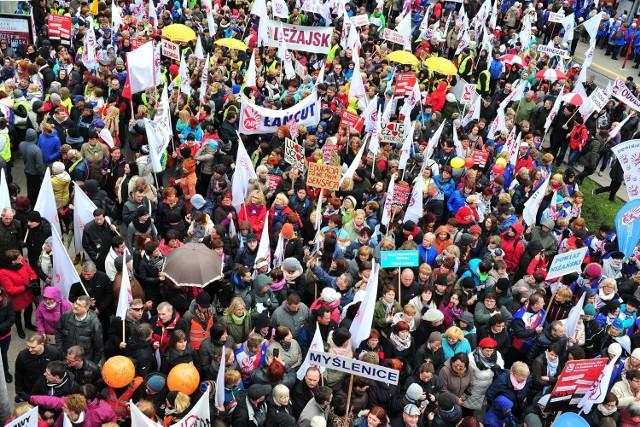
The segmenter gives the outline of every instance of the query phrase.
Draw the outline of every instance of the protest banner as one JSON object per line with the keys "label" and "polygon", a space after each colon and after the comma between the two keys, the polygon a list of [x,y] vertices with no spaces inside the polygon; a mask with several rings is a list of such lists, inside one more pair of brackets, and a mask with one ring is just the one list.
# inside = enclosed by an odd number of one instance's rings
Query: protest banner
{"label": "protest banner", "polygon": [[304,169],[304,148],[299,144],[295,141],[289,138],[285,138],[284,161],[295,167],[302,172]]}
{"label": "protest banner", "polygon": [[615,220],[616,232],[617,236],[616,240],[619,246],[619,250],[625,254],[625,258],[630,257],[633,253],[637,244],[640,239],[640,199],[636,199],[628,202],[623,206],[617,214]]}
{"label": "protest banner", "polygon": [[398,73],[395,77],[395,85],[394,96],[404,96],[412,91],[417,79],[415,73]]}
{"label": "protest banner", "polygon": [[399,32],[388,28],[384,28],[383,34],[382,38],[387,41],[401,45],[401,46],[404,45],[405,39],[403,35]]}
{"label": "protest banner", "polygon": [[563,13],[556,13],[552,12],[550,14],[549,13],[548,22],[557,23],[562,23],[565,16],[565,14]]}
{"label": "protest banner", "polygon": [[162,39],[162,55],[174,60],[179,61],[180,59],[180,52],[179,45],[170,41],[166,39]]}
{"label": "protest banner", "polygon": [[391,122],[382,127],[381,132],[380,143],[389,143],[396,144],[403,143],[405,138],[405,128],[404,124],[396,122]]}
{"label": "protest banner", "polygon": [[563,57],[568,56],[568,52],[566,50],[559,48],[550,47],[545,45],[539,45],[538,48],[538,52],[546,54],[550,56],[550,57],[557,56]]}
{"label": "protest banner", "polygon": [[640,101],[629,89],[626,85],[625,81],[617,77],[612,89],[612,95],[622,102],[634,109],[640,112]]}
{"label": "protest banner", "polygon": [[345,110],[342,114],[340,122],[340,126],[344,124],[350,128],[357,130],[355,131],[361,132],[364,125],[365,120],[363,116],[357,115]]}
{"label": "protest banner", "polygon": [[392,251],[381,251],[380,254],[381,268],[392,268],[415,267],[419,266],[419,255],[418,250],[396,250]]}
{"label": "protest banner", "polygon": [[296,121],[294,117],[293,117],[287,122],[287,126],[289,127],[290,134],[293,139],[297,138],[299,134],[298,126]]}
{"label": "protest banner", "polygon": [[72,27],[71,16],[64,16],[49,14],[47,18],[48,35],[51,40],[59,40],[63,44],[70,44],[71,36],[72,35],[71,28]]}
{"label": "protest banner", "polygon": [[473,100],[474,95],[476,92],[476,85],[474,84],[465,84],[464,87],[462,96],[461,101],[462,102],[466,104],[471,104]]}
{"label": "protest banner", "polygon": [[38,406],[35,406],[20,416],[8,422],[5,427],[37,427],[39,419],[38,412]]}
{"label": "protest banner", "polygon": [[581,265],[588,250],[587,246],[561,254],[555,256],[546,276],[546,280],[550,280],[559,277],[575,272],[581,271]]}
{"label": "protest banner", "polygon": [[396,183],[394,187],[393,200],[394,203],[399,204],[403,206],[406,204],[409,197],[412,191],[410,186],[405,184]]}
{"label": "protest banner", "polygon": [[594,107],[594,111],[601,111],[605,107],[609,100],[609,98],[601,88],[597,88],[589,95],[589,99]]}
{"label": "protest banner", "polygon": [[634,139],[617,145],[611,148],[611,149],[616,156],[623,170],[626,189],[630,200],[632,200],[640,198],[640,177],[638,171],[640,167],[640,139]]}
{"label": "protest banner", "polygon": [[266,27],[266,38],[263,43],[269,47],[279,47],[279,39],[283,37],[287,47],[290,50],[296,50],[320,54],[324,54],[328,53],[331,46],[331,37],[333,33],[333,28],[321,26],[315,27],[301,26],[283,23],[279,21],[276,21],[263,17]]}
{"label": "protest banner", "polygon": [[359,15],[356,15],[350,18],[351,22],[351,24],[355,26],[355,27],[359,27],[367,25],[369,25],[369,18],[367,14],[363,14]]}
{"label": "protest banner", "polygon": [[33,42],[33,28],[31,25],[31,17],[28,15],[0,14],[0,39],[6,40],[14,51],[20,46],[23,46],[23,50],[26,51],[26,47]]}
{"label": "protest banner", "polygon": [[324,165],[316,163],[309,163],[307,173],[307,185],[313,187],[331,190],[338,190],[341,176],[341,168],[337,166]]}
{"label": "protest banner", "polygon": [[323,159],[323,164],[327,165],[331,164],[332,154],[333,152],[338,150],[338,146],[336,145],[326,145],[326,144],[322,147]]}
{"label": "protest banner", "polygon": [[388,384],[397,385],[401,373],[397,370],[359,361],[358,359],[345,358],[334,354],[330,354],[315,350],[309,350],[310,359],[310,363],[347,373],[383,382]]}
{"label": "protest banner", "polygon": [[488,160],[488,154],[489,153],[477,150],[473,152],[473,157],[474,165],[475,165],[481,168],[484,168]]}
{"label": "protest banner", "polygon": [[139,38],[133,37],[129,40],[131,40],[132,51],[137,49],[146,43],[145,40]]}
{"label": "protest banner", "polygon": [[269,189],[274,190],[277,186],[281,180],[282,178],[281,176],[272,174],[268,174],[267,177],[268,177],[269,185]]}
{"label": "protest banner", "polygon": [[607,358],[575,360],[567,362],[553,389],[548,403],[545,407],[545,411],[553,412],[559,410],[567,411],[567,406],[577,406],[580,401],[598,379],[606,365],[608,360]]}
{"label": "protest banner", "polygon": [[239,131],[245,135],[276,133],[279,126],[286,125],[293,117],[298,125],[314,126],[318,124],[320,120],[320,102],[317,96],[317,91],[311,94],[292,107],[284,110],[274,110],[247,103],[243,101],[241,105]]}

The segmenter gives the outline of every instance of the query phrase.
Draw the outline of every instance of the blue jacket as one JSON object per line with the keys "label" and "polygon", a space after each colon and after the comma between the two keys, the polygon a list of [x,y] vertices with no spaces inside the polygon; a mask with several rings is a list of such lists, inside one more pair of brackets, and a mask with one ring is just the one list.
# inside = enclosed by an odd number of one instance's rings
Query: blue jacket
{"label": "blue jacket", "polygon": [[430,265],[432,265],[435,261],[437,256],[437,252],[436,247],[432,246],[428,249],[424,248],[424,247],[421,243],[418,247],[419,255],[421,260],[426,263]]}
{"label": "blue jacket", "polygon": [[483,421],[484,427],[515,427],[516,425],[515,419],[511,411],[513,404],[506,396],[498,396],[484,416]]}
{"label": "blue jacket", "polygon": [[499,375],[495,376],[493,382],[486,392],[487,404],[493,406],[494,401],[500,396],[506,397],[510,401],[515,405],[513,406],[522,410],[531,382],[532,377],[530,376],[527,378],[525,386],[520,390],[515,390],[510,379],[510,370],[504,370]]}
{"label": "blue jacket", "polygon": [[452,195],[455,191],[455,181],[451,178],[447,181],[443,181],[442,182],[440,174],[434,178],[434,181],[437,186],[443,193],[446,199],[447,198],[448,198],[452,196]]}
{"label": "blue jacket", "polygon": [[52,135],[47,135],[42,132],[38,138],[37,146],[41,149],[44,163],[52,163],[56,161],[60,158],[60,154],[61,142],[58,136],[57,130],[54,129]]}
{"label": "blue jacket", "polygon": [[606,36],[608,33],[610,24],[610,20],[603,20],[602,19],[601,24],[604,24],[604,28],[602,31],[598,26],[597,36]]}
{"label": "blue jacket", "polygon": [[449,344],[447,338],[442,333],[442,347],[444,355],[446,361],[454,355],[459,353],[470,354],[472,350],[469,342],[466,338],[461,341],[457,343],[455,348],[452,348]]}
{"label": "blue jacket", "polygon": [[[327,284],[335,290],[339,291],[336,284],[338,277],[329,275],[321,268],[317,265],[315,265],[312,270],[319,280]],[[340,302],[340,311],[348,304],[352,303],[355,294],[353,288],[354,287],[350,287],[346,293],[341,293]]]}
{"label": "blue jacket", "polygon": [[466,199],[462,193],[464,190],[462,187],[461,189],[453,192],[453,193],[447,202],[447,207],[450,213],[454,214],[458,212],[466,203]]}
{"label": "blue jacket", "polygon": [[476,288],[482,285],[483,283],[480,278],[478,271],[478,267],[482,260],[483,259],[475,258],[470,260],[468,264],[469,268],[460,276],[460,280],[461,279],[468,277],[474,278],[474,283]]}

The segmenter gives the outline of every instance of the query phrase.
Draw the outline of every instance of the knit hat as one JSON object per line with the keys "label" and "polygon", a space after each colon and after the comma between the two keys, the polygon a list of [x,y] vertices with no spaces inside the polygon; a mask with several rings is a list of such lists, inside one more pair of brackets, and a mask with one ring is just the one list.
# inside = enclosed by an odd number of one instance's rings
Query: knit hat
{"label": "knit hat", "polygon": [[[411,403],[404,406],[403,412],[408,415],[411,416],[417,416],[421,415],[421,413],[417,406]],[[412,384],[415,385],[417,384]]]}
{"label": "knit hat", "polygon": [[332,288],[328,287],[327,287],[322,290],[321,294],[322,300],[330,304],[335,302],[335,301],[340,299],[340,295],[337,291]]}
{"label": "knit hat", "polygon": [[265,274],[259,274],[253,281],[255,290],[259,290],[266,286],[270,285],[273,281]]}
{"label": "knit hat", "polygon": [[13,91],[13,95],[14,99],[15,99],[19,98],[23,96],[23,94],[22,90],[18,89],[14,89]]}
{"label": "knit hat", "polygon": [[51,171],[53,175],[56,175],[60,174],[65,171],[65,167],[63,163],[61,162],[55,162],[52,164]]}
{"label": "knit hat", "polygon": [[505,278],[499,278],[496,284],[496,288],[500,290],[502,293],[507,292],[509,287],[510,287],[510,283],[509,279]]}
{"label": "knit hat", "polygon": [[258,241],[258,240],[257,236],[253,233],[251,233],[247,235],[247,242],[254,241]]}
{"label": "knit hat", "polygon": [[447,412],[454,410],[457,398],[452,394],[448,392],[443,392],[438,397],[438,404],[441,410]]}
{"label": "knit hat", "polygon": [[428,341],[429,343],[434,342],[442,342],[442,336],[440,332],[434,331],[429,336]]}
{"label": "knit hat", "polygon": [[620,344],[618,343],[614,343],[610,344],[607,350],[607,353],[612,356],[618,356],[622,355],[622,348]]}
{"label": "knit hat", "polygon": [[[471,277],[466,277],[462,279],[461,278],[460,284],[462,289],[471,289],[471,290],[475,289],[475,280]],[[486,277],[483,277],[483,274],[480,274],[480,279],[482,280],[486,280]]]}
{"label": "knit hat", "polygon": [[602,276],[602,268],[599,264],[593,263],[589,263],[583,272],[590,278],[598,278]]}
{"label": "knit hat", "polygon": [[[458,211],[455,216],[456,220],[458,220],[459,223],[463,225],[467,225],[471,223],[473,219],[473,213],[471,209],[467,206],[462,206]],[[467,218],[465,220],[465,217],[469,217]]]}
{"label": "knit hat", "polygon": [[447,286],[448,284],[448,275],[444,273],[440,274],[438,274],[434,283],[434,285],[440,285]]}
{"label": "knit hat", "polygon": [[282,265],[283,270],[290,272],[294,272],[302,270],[302,267],[299,261],[295,258],[285,258]]}
{"label": "knit hat", "polygon": [[424,321],[433,322],[440,321],[444,319],[444,315],[440,310],[433,308],[432,309],[428,309],[425,313],[422,318]]}
{"label": "knit hat", "polygon": [[197,295],[197,296],[195,301],[198,306],[205,309],[210,307],[211,305],[211,297],[208,292],[202,292]]}
{"label": "knit hat", "polygon": [[356,197],[351,196],[347,196],[346,198],[345,196],[345,200],[349,200],[354,208],[357,206],[357,202],[355,198]]}
{"label": "knit hat", "polygon": [[472,235],[464,232],[460,238],[460,243],[462,246],[466,246],[471,244],[473,241],[473,237]]}
{"label": "knit hat", "polygon": [[482,232],[482,230],[480,226],[478,225],[474,225],[469,228],[469,233],[472,234],[476,234],[480,235]]}
{"label": "knit hat", "polygon": [[596,310],[593,304],[588,304],[583,307],[583,310],[586,316],[596,316]]}
{"label": "knit hat", "polygon": [[415,227],[415,223],[413,221],[409,220],[410,221],[406,221],[403,226],[403,230],[410,231],[408,232],[413,232]]}
{"label": "knit hat", "polygon": [[467,311],[463,311],[458,317],[458,320],[464,322],[469,325],[469,329],[474,327],[474,317],[471,313]]}
{"label": "knit hat", "polygon": [[193,207],[199,210],[206,204],[206,201],[203,196],[199,194],[196,194],[191,197],[190,201]]}
{"label": "knit hat", "polygon": [[493,339],[489,337],[486,337],[479,342],[478,347],[483,348],[496,348],[497,346],[497,342]]}
{"label": "knit hat", "polygon": [[286,238],[290,238],[293,234],[294,228],[293,230],[293,225],[289,223],[287,223],[283,225],[281,231],[282,236]]}
{"label": "knit hat", "polygon": [[33,210],[26,215],[26,220],[29,222],[41,223],[42,222],[42,218],[39,212]]}
{"label": "knit hat", "polygon": [[412,383],[407,390],[405,395],[408,401],[415,402],[422,396],[423,392],[423,391],[420,385],[416,383]]}
{"label": "knit hat", "polygon": [[162,391],[165,386],[166,382],[165,378],[163,376],[159,375],[152,375],[147,381],[147,387],[152,391],[158,393]]}
{"label": "knit hat", "polygon": [[541,222],[542,226],[544,226],[550,229],[552,229],[555,227],[555,223],[551,218],[547,218]]}
{"label": "knit hat", "polygon": [[[249,230],[251,229],[250,224],[249,222],[245,220],[246,221],[242,221],[239,226],[239,230]],[[197,194],[193,196],[191,200],[192,204],[196,205],[193,203],[193,199],[198,196]],[[202,197],[201,195],[200,197]]]}
{"label": "knit hat", "polygon": [[149,215],[149,211],[148,207],[143,205],[144,206],[139,206],[136,211],[136,216],[139,217],[147,215]]}

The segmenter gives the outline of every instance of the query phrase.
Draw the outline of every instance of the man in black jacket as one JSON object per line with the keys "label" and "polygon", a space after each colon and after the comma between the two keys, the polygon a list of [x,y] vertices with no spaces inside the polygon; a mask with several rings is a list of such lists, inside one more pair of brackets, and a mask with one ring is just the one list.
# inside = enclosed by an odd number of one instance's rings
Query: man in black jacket
{"label": "man in black jacket", "polygon": [[552,132],[551,137],[551,142],[550,153],[555,157],[555,166],[558,167],[562,164],[567,150],[569,146],[569,136],[573,127],[575,106],[570,104],[565,104],[555,117],[551,125]]}
{"label": "man in black jacket", "polygon": [[79,345],[84,349],[86,357],[98,364],[103,356],[104,350],[102,328],[97,317],[90,309],[92,303],[90,297],[86,295],[82,295],[77,298],[73,305],[73,309],[62,314],[56,327],[56,345],[59,351],[66,353],[69,348],[75,345]]}
{"label": "man in black jacket", "polygon": [[267,411],[266,398],[271,393],[272,387],[269,385],[253,384],[246,392],[242,391],[236,397],[237,405],[232,414],[232,427],[263,427],[266,425]]}
{"label": "man in black jacket", "polygon": [[237,153],[238,145],[238,137],[237,130],[239,129],[239,125],[237,121],[238,118],[236,113],[234,111],[230,111],[227,115],[227,117],[220,127],[219,131],[219,135],[220,141],[226,144],[231,144],[231,149],[225,154],[231,155],[235,159]]}
{"label": "man in black jacket", "polygon": [[23,235],[20,221],[14,219],[15,211],[10,208],[3,208],[1,215],[0,226],[0,266],[6,263],[5,255],[6,251],[13,249],[20,250],[23,242],[22,239]]}
{"label": "man in black jacket", "polygon": [[57,347],[45,343],[45,337],[41,334],[31,334],[26,341],[26,348],[20,351],[15,362],[15,382],[16,402],[28,401],[29,395],[33,386],[43,375],[49,362],[63,359]]}
{"label": "man in black jacket", "polygon": [[544,130],[544,126],[553,106],[553,101],[551,97],[547,97],[544,101],[543,105],[534,112],[532,116],[532,130],[536,130],[542,133]]}
{"label": "man in black jacket", "polygon": [[79,385],[88,384],[95,384],[101,377],[101,369],[97,364],[89,360],[84,357],[85,353],[83,347],[76,345],[71,347],[67,350],[66,357],[67,370],[74,374],[76,383]]}
{"label": "man in black jacket", "polygon": [[88,295],[91,300],[91,308],[100,321],[104,331],[109,331],[109,319],[114,305],[113,298],[113,290],[109,277],[102,271],[97,271],[95,263],[91,261],[86,261],[83,266],[81,277],[81,283],[76,283],[71,286],[69,293],[69,300],[74,302],[82,295]]}
{"label": "man in black jacket", "polygon": [[105,211],[99,208],[93,211],[94,220],[85,225],[82,238],[82,248],[87,256],[94,262],[98,270],[105,271],[105,261],[110,249],[111,240],[116,234],[116,225],[107,223],[105,216]]}

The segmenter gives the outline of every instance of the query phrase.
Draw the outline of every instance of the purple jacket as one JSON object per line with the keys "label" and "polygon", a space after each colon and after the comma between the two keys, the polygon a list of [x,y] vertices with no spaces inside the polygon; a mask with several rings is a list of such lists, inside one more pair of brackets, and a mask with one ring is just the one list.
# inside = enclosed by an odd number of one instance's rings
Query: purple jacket
{"label": "purple jacket", "polygon": [[43,292],[43,298],[52,298],[56,301],[55,307],[51,309],[47,308],[43,299],[39,304],[35,314],[36,315],[37,329],[39,333],[50,335],[55,335],[55,329],[61,314],[72,309],[71,303],[62,299],[60,290],[54,286],[47,286]]}
{"label": "purple jacket", "polygon": [[[106,401],[99,399],[94,399],[92,402],[87,404],[82,425],[84,427],[100,427],[105,423],[115,423],[117,420],[116,416],[112,408]],[[64,397],[46,396],[39,395],[41,396],[31,396],[30,401],[31,403],[53,409],[62,409],[64,402]],[[63,427],[63,417],[62,414],[55,420],[54,427]]]}

